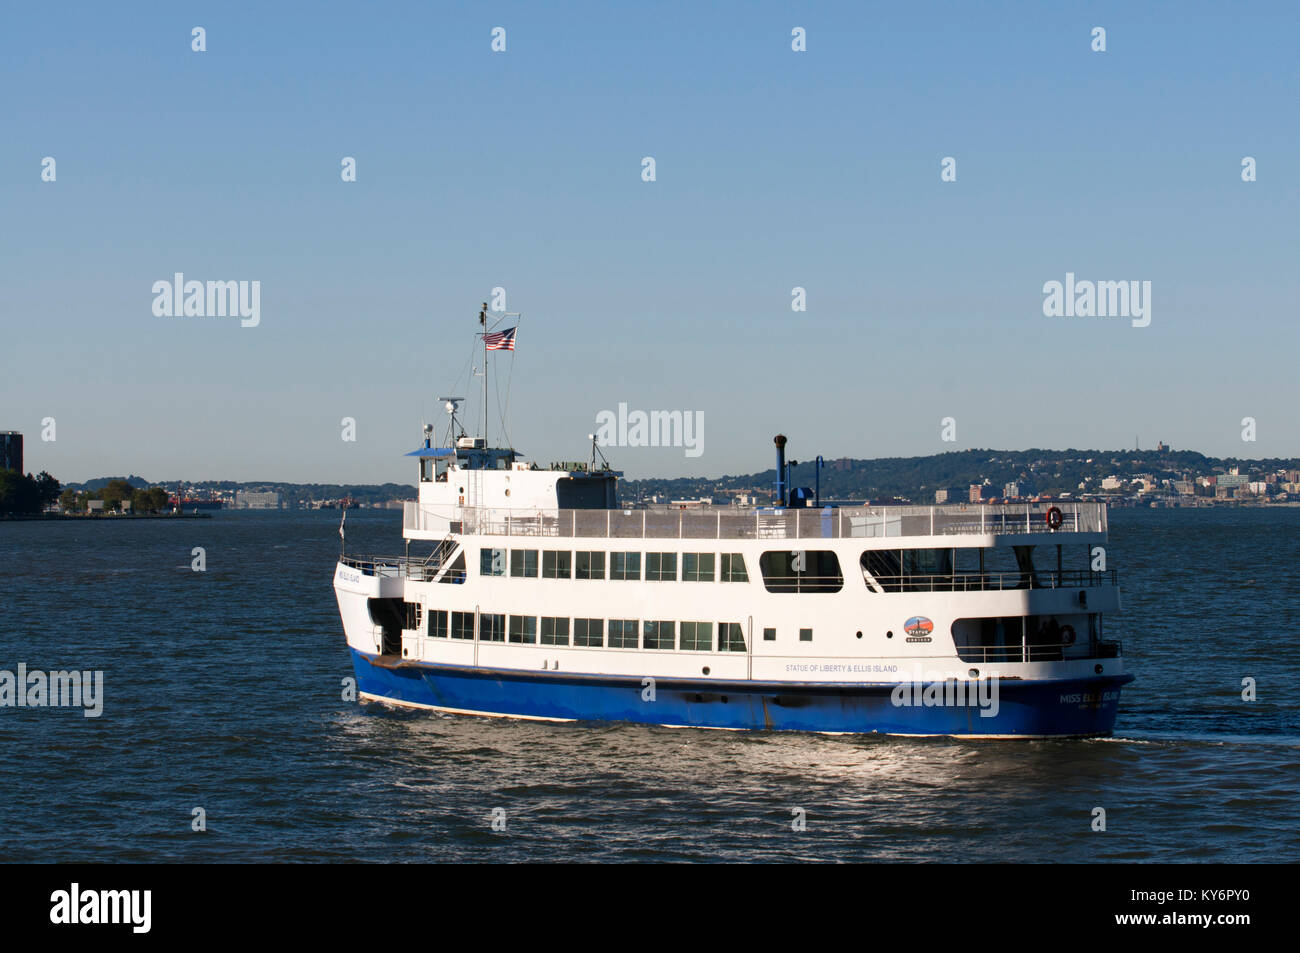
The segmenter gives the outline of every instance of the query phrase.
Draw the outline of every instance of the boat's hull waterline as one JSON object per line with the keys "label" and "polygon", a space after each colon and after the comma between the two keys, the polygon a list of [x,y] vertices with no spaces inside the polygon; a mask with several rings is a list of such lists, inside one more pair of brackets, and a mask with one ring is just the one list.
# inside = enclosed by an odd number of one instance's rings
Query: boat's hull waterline
{"label": "boat's hull waterline", "polygon": [[351,650],[359,691],[363,699],[450,713],[554,721],[610,721],[697,728],[990,738],[1079,738],[1108,736],[1113,732],[1122,686],[1134,678],[1127,674],[1047,681],[999,679],[995,704],[981,704],[976,691],[969,705],[925,704],[926,699],[940,699],[947,685],[922,683],[909,687],[909,704],[899,704],[897,683],[821,684],[722,682],[714,680],[658,679],[651,685],[643,678],[581,675],[577,673],[512,671],[387,660]]}

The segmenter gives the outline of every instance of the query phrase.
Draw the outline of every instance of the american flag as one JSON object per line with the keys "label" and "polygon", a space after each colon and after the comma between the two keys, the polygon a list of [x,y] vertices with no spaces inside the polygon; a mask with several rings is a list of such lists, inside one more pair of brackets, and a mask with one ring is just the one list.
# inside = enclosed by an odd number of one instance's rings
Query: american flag
{"label": "american flag", "polygon": [[512,328],[503,331],[484,334],[484,339],[486,350],[515,350],[515,342],[514,337],[516,329]]}

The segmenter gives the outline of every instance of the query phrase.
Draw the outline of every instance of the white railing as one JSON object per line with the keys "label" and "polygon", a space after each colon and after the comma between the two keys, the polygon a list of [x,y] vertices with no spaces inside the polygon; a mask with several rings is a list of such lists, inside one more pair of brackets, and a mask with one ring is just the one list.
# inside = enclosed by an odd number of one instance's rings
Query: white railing
{"label": "white railing", "polygon": [[[799,508],[642,509],[623,510],[521,509],[463,507],[432,510],[411,502],[404,504],[404,529],[411,530],[505,536],[590,537],[602,538],[777,539],[902,537],[930,536],[1101,533],[1107,532],[1107,509],[1102,503],[1031,504]],[[1060,512],[1060,525],[1053,530],[1048,522],[1048,512],[1054,509]]]}

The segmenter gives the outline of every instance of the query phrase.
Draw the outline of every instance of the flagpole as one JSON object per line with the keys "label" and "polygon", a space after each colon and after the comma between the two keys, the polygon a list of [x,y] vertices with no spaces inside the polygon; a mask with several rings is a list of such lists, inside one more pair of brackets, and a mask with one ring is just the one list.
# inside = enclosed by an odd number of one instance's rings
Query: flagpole
{"label": "flagpole", "polygon": [[487,303],[483,303],[480,315],[480,320],[483,330],[482,334],[484,349],[483,386],[483,433],[484,447],[487,448],[488,428],[488,354],[486,324]]}

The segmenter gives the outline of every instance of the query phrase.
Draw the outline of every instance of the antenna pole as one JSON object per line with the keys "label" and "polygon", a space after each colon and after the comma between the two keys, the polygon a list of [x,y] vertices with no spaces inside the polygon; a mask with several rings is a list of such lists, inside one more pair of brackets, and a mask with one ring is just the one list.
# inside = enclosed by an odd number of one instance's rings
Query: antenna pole
{"label": "antenna pole", "polygon": [[483,303],[479,316],[481,325],[483,329],[482,333],[484,348],[483,391],[483,432],[484,446],[487,447],[488,429],[488,350],[486,342],[487,333],[486,328],[487,303]]}

